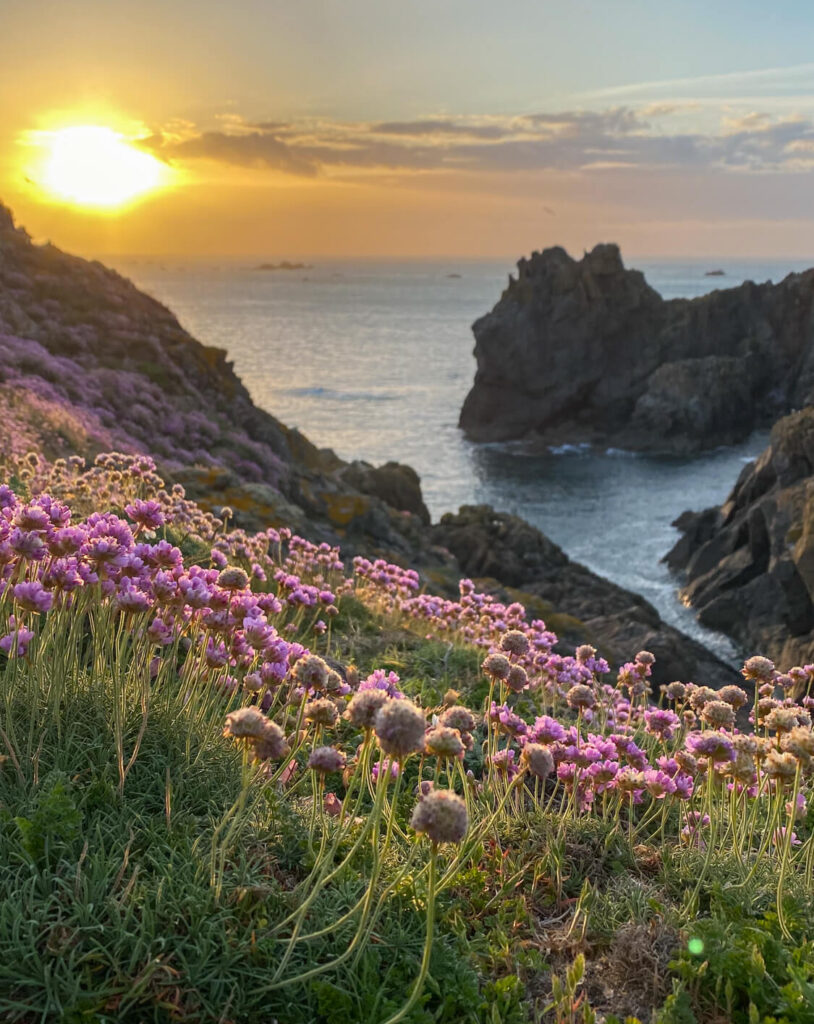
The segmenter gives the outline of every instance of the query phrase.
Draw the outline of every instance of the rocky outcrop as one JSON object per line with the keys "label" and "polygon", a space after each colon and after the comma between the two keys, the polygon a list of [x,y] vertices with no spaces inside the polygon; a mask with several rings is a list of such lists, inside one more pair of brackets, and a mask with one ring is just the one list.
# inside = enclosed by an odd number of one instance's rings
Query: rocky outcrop
{"label": "rocky outcrop", "polygon": [[485,590],[507,591],[508,598],[523,601],[531,610],[535,609],[558,634],[573,644],[591,641],[616,666],[644,648],[655,653],[654,684],[667,683],[676,679],[691,680],[715,687],[739,681],[737,673],[696,642],[662,621],[657,611],[645,599],[622,588],[569,559],[562,549],[525,521],[509,514],[496,513],[490,506],[464,506],[457,515],[445,514],[431,532],[435,541],[450,550],[464,573],[474,578]]}
{"label": "rocky outcrop", "polygon": [[809,407],[781,419],[772,430],[769,446],[755,462],[746,466],[724,505],[698,513],[686,512],[674,523],[684,534],[666,558],[671,568],[684,575],[683,598],[698,610],[699,620],[708,627],[728,633],[747,651],[759,650],[785,668],[814,661],[814,408]]}
{"label": "rocky outcrop", "polygon": [[430,522],[430,515],[423,499],[419,476],[411,467],[391,461],[379,467],[375,467],[363,461],[354,461],[341,471],[341,478],[356,489],[366,494],[376,495],[392,507],[416,515],[427,526]]}
{"label": "rocky outcrop", "polygon": [[814,270],[790,275],[778,285],[750,283],[694,299],[663,300],[639,271],[625,269],[617,245],[599,245],[577,262],[558,247],[519,261],[518,271],[491,312],[473,324],[477,373],[460,415],[460,425],[474,441],[500,441],[533,436],[545,443],[584,442],[651,452],[690,453],[743,440],[757,427],[770,425],[779,415],[814,401]]}
{"label": "rocky outcrop", "polygon": [[346,463],[255,406],[222,350],[201,345],[183,329],[171,312],[105,266],[65,254],[51,245],[37,246],[0,205],[0,443],[3,451],[21,454],[33,448],[52,458],[75,452],[88,456],[113,447],[157,455],[163,473],[209,510],[231,507],[237,524],[251,530],[284,524],[313,539],[340,543],[346,557],[359,553],[419,568],[429,588],[453,596],[462,575],[485,577],[484,586],[524,601],[569,643],[592,642],[615,663],[649,647],[659,658],[659,678],[691,678],[713,684],[731,680],[731,672],[699,646],[663,624],[650,604],[570,561],[559,548],[527,524],[487,508],[465,510],[432,527],[416,472],[393,461],[377,468],[365,462]]}

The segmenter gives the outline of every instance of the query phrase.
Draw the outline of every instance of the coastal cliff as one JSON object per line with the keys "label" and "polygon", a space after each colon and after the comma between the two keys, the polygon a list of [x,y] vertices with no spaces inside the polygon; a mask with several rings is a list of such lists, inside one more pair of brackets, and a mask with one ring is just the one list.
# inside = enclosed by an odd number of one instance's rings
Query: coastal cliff
{"label": "coastal cliff", "polygon": [[534,613],[550,621],[563,640],[563,651],[590,641],[617,665],[646,647],[656,653],[655,683],[681,678],[718,686],[736,679],[735,672],[700,645],[664,623],[649,603],[573,562],[544,535],[521,520],[484,507],[464,509],[432,526],[418,478],[412,468],[391,462],[377,468],[363,462],[346,463],[256,406],[222,350],[203,345],[188,334],[170,311],[109,268],[64,253],[51,245],[36,245],[0,205],[0,446],[17,455],[33,449],[50,459],[75,454],[88,458],[112,448],[156,456],[163,475],[208,509],[232,508],[237,525],[250,529],[287,525],[311,539],[341,544],[344,555],[380,556],[419,569],[427,589],[452,596],[462,575],[476,577],[482,589],[525,602]]}
{"label": "coastal cliff", "polygon": [[756,428],[770,425],[781,415],[814,399],[814,270],[790,275],[777,285],[748,283],[693,299],[665,300],[648,285],[641,272],[624,268],[618,246],[603,243],[577,261],[560,248],[550,248],[518,263],[518,271],[491,312],[474,323],[477,376],[460,413],[460,425],[475,442],[533,438],[545,443],[589,443],[657,453],[687,454],[745,439]]}
{"label": "coastal cliff", "polygon": [[684,575],[683,598],[697,610],[701,623],[730,635],[746,649],[758,649],[784,667],[814,661],[814,408],[808,407],[781,419],[773,428],[768,447],[755,462],[746,465],[725,504],[700,512],[686,512],[674,523],[684,534],[665,559],[672,569]]}

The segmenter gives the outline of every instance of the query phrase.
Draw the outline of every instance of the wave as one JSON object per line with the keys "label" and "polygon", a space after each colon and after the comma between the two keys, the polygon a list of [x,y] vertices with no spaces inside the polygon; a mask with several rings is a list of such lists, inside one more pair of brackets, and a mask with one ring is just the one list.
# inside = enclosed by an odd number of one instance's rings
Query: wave
{"label": "wave", "polygon": [[345,392],[318,386],[312,387],[299,387],[279,389],[275,389],[277,394],[291,397],[320,398],[332,401],[347,402],[383,402],[395,400],[398,396],[390,393],[360,392]]}
{"label": "wave", "polygon": [[558,455],[586,454],[592,452],[592,444],[585,442],[576,444],[568,443],[560,445],[548,446],[548,452],[553,455]]}
{"label": "wave", "polygon": [[622,458],[629,458],[633,459],[641,457],[641,453],[613,447],[610,447],[605,450],[604,454],[609,457]]}

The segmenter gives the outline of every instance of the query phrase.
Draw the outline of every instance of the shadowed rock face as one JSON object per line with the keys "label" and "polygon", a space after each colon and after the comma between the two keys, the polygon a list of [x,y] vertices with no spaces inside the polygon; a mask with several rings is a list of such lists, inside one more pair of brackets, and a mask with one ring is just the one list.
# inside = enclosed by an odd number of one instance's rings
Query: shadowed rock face
{"label": "shadowed rock face", "polygon": [[701,623],[730,635],[748,650],[760,650],[784,668],[814,661],[814,408],[810,407],[781,419],[772,430],[769,446],[756,461],[745,467],[725,505],[698,513],[686,512],[674,523],[684,534],[666,558],[671,568],[684,574],[683,598],[697,609]]}
{"label": "shadowed rock face", "polygon": [[757,427],[765,426],[790,409],[807,404],[814,395],[814,270],[791,275],[778,285],[750,283],[690,300],[663,300],[638,271],[625,269],[617,245],[599,245],[577,262],[561,248],[548,249],[518,263],[518,272],[492,311],[475,322],[477,374],[460,414],[460,426],[475,441],[498,441],[532,436],[551,443],[588,442],[650,452],[688,453],[743,440]]}

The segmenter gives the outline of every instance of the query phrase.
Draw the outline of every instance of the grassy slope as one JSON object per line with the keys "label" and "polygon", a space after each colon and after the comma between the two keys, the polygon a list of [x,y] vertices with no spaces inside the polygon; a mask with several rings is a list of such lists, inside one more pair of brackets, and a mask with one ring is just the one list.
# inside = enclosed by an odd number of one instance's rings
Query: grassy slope
{"label": "grassy slope", "polygon": [[[239,792],[239,757],[224,741],[180,725],[174,712],[155,710],[138,760],[120,796],[107,707],[80,685],[36,740],[36,785],[22,785],[11,759],[0,772],[0,890],[8,895],[0,911],[0,993],[4,1019],[84,1021],[220,1020],[238,1022],[338,1022],[382,1020],[402,1003],[418,968],[423,939],[423,884],[407,879],[390,899],[373,937],[357,961],[305,983],[271,991],[263,990],[284,946],[269,930],[290,908],[289,892],[310,866],[298,813],[271,798],[259,802],[230,859],[220,901],[209,885],[209,835]],[[698,1021],[809,1021],[814,1019],[814,956],[808,943],[795,950],[782,943],[771,911],[774,895],[769,867],[744,889],[727,889],[728,864],[716,864],[698,904],[702,921],[682,928],[680,911],[695,883],[703,853],[644,844],[631,847],[609,826],[592,818],[576,819],[558,839],[556,812],[533,811],[496,834],[443,898],[424,1005],[409,1021],[551,1021],[552,972],[564,983],[567,966],[583,951],[588,969],[574,1001],[564,994],[559,1021],[591,1019],[564,1004],[588,999],[596,1008],[683,1024]],[[397,670],[406,689],[431,706],[453,685],[473,704],[483,696],[476,655],[378,622],[361,604],[348,600],[334,641],[344,660]],[[316,922],[339,917],[361,895],[363,860],[334,880],[312,910]],[[342,952],[353,929],[313,942],[288,965],[290,974]],[[795,886],[794,931],[809,933],[813,919],[811,893]],[[24,704],[16,703],[16,733],[31,719]],[[690,936],[705,943],[700,956],[686,950]],[[389,871],[406,855],[401,843]],[[414,800],[404,797],[403,822]]]}

